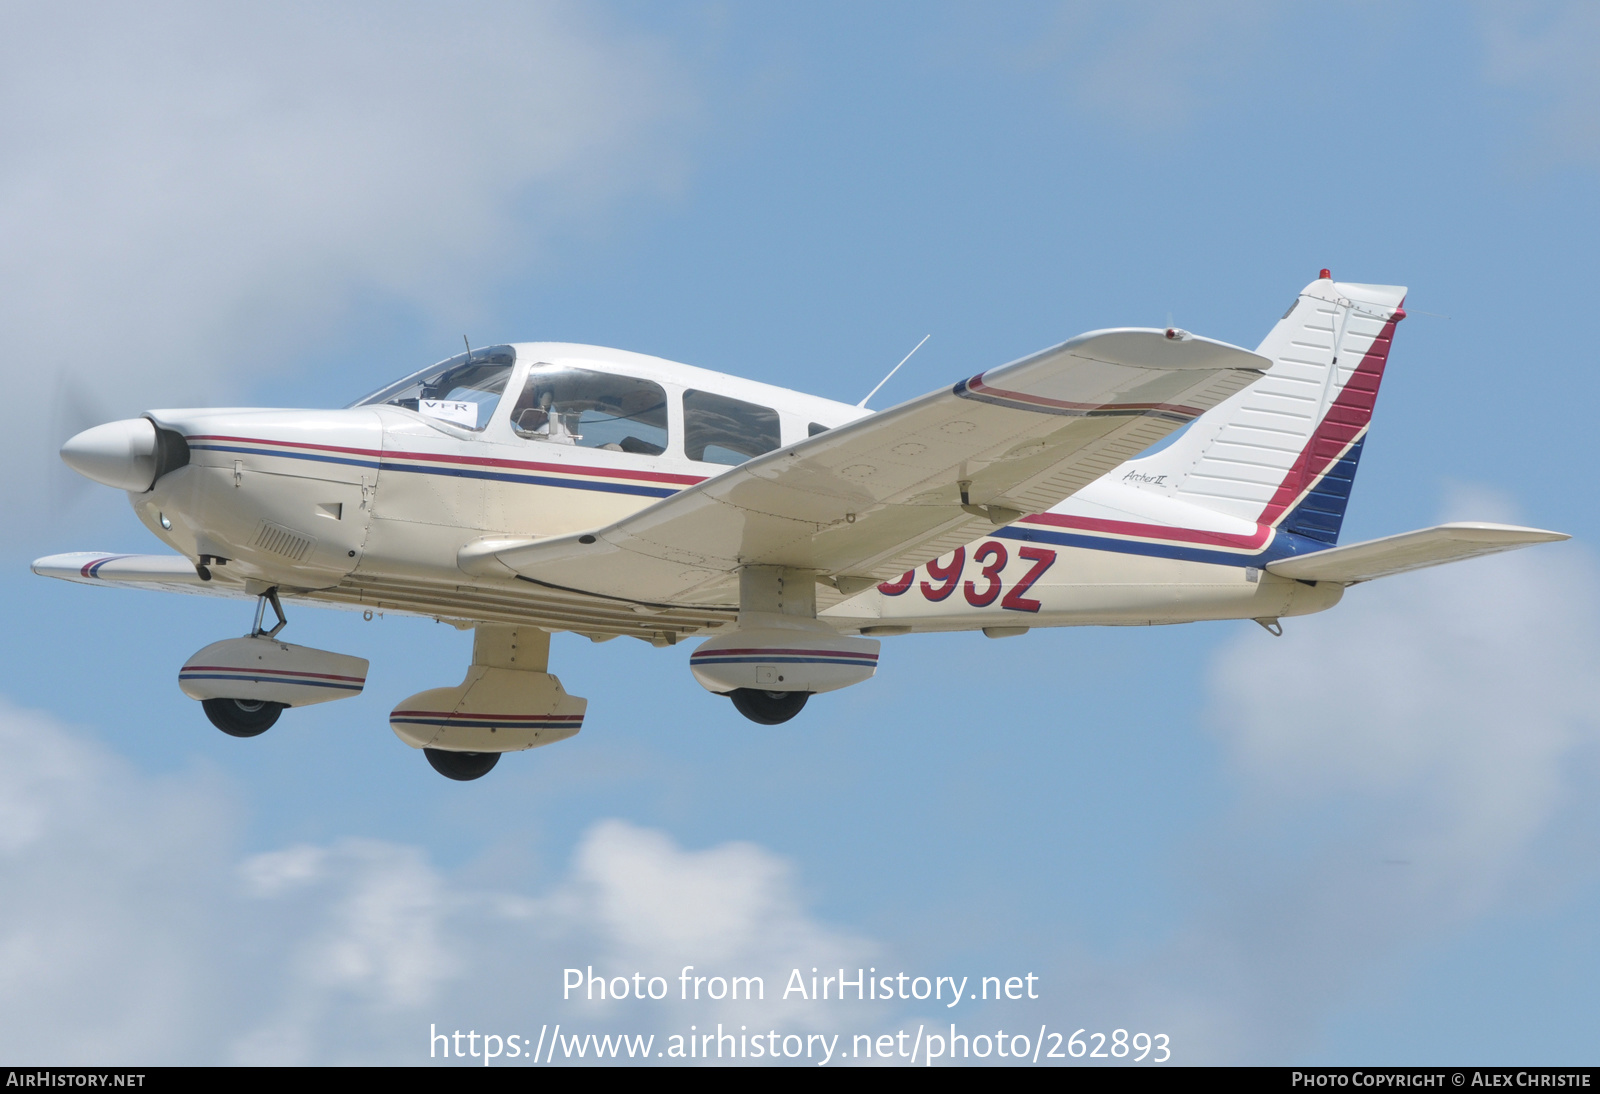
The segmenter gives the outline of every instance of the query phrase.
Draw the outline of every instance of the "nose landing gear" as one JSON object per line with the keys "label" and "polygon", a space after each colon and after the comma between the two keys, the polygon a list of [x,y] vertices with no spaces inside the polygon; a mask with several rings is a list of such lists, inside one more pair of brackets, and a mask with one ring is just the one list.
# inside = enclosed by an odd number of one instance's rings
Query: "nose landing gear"
{"label": "nose landing gear", "polygon": [[[363,688],[369,665],[364,659],[283,643],[276,636],[288,623],[275,586],[259,595],[253,626],[249,636],[213,643],[193,655],[180,670],[179,685],[186,695],[200,701],[210,722],[229,736],[245,738],[259,735],[275,724],[284,708],[304,706],[359,694]],[[271,628],[264,627],[265,610],[270,605],[278,621]]]}

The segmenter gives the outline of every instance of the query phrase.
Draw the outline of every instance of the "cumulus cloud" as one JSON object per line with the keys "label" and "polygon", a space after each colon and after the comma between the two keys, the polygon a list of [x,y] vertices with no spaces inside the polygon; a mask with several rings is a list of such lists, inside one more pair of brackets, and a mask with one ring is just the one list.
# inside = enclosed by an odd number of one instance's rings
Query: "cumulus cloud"
{"label": "cumulus cloud", "polygon": [[1580,2],[1483,5],[1482,12],[1486,73],[1490,81],[1517,94],[1532,123],[1523,127],[1525,142],[1516,149],[1516,163],[1543,168],[1570,162],[1593,164],[1600,159],[1600,73],[1593,62],[1600,45],[1600,8]]}
{"label": "cumulus cloud", "polygon": [[0,1039],[9,1058],[46,1061],[170,1059],[208,1026],[206,1015],[215,985],[196,964],[195,951],[224,946],[213,911],[226,884],[230,811],[216,785],[203,775],[166,779],[142,778],[117,757],[67,732],[48,717],[0,705],[0,745],[8,757],[0,772],[0,962],[6,973],[0,980]]}
{"label": "cumulus cloud", "polygon": [[[677,1001],[682,965],[708,976],[763,976],[767,987],[763,1021],[780,1014],[790,1030],[809,1028],[820,1017],[805,1003],[775,1009],[790,967],[854,965],[871,960],[872,945],[809,914],[788,861],[750,842],[687,851],[664,833],[617,820],[600,821],[579,841],[570,871],[543,893],[503,892],[458,882],[416,847],[358,838],[237,857],[224,789],[202,773],[151,779],[43,715],[0,706],[0,744],[9,756],[0,780],[0,951],[8,975],[0,985],[0,1050],[15,1058],[58,1063],[320,1063],[411,1062],[426,1056],[429,1024],[534,1036],[545,1021],[631,1033],[686,1032],[690,1023],[734,1022],[757,1013],[747,1004]],[[670,978],[673,1000],[659,1003],[561,1002],[564,969],[591,966],[604,978],[638,972]]]}
{"label": "cumulus cloud", "polygon": [[1229,90],[1229,85],[1268,44],[1279,10],[1264,3],[1190,3],[1160,0],[1139,5],[1079,3],[1057,5],[1039,27],[1030,28],[1027,45],[1012,54],[1015,63],[1027,68],[1060,71],[1069,101],[1083,112],[1141,132],[1169,132],[1180,128]]}
{"label": "cumulus cloud", "polygon": [[[629,194],[670,184],[688,94],[681,74],[661,44],[605,24],[583,5],[487,3],[443,7],[414,3],[233,7],[171,0],[155,4],[6,5],[0,54],[0,356],[8,391],[40,403],[8,432],[12,454],[51,449],[53,372],[71,371],[82,402],[111,414],[234,394],[248,375],[302,352],[358,300],[429,317],[476,314],[479,295],[548,256],[548,239]],[[67,419],[84,415],[67,397]]]}

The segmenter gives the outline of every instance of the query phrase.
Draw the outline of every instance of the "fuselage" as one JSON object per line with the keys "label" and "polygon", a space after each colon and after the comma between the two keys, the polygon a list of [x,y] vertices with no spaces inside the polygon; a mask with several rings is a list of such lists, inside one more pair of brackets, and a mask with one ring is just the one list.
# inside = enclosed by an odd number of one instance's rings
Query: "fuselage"
{"label": "fuselage", "polygon": [[[213,559],[217,579],[327,603],[430,615],[459,623],[521,623],[604,638],[626,633],[667,643],[729,623],[738,606],[620,603],[530,581],[470,576],[457,563],[462,550],[487,539],[559,536],[600,528],[760,454],[872,413],[857,407],[639,354],[564,343],[531,343],[480,350],[406,379],[342,410],[225,409],[152,411],[149,419],[186,440],[189,461],[130,498],[151,532],[188,558]],[[1321,610],[1337,602],[1341,587],[1287,581],[1262,569],[1269,560],[1323,546],[1271,527],[1138,487],[1138,461],[1131,461],[1048,512],[1029,516],[877,588],[826,590],[820,618],[841,631],[875,633],[983,629],[996,636],[1039,626],[1170,623],[1225,618],[1274,618]]]}

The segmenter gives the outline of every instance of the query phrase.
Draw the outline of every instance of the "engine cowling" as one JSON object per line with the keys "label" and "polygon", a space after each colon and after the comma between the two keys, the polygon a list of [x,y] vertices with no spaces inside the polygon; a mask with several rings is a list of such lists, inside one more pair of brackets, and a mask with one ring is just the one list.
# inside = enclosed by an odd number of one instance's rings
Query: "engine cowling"
{"label": "engine cowling", "polygon": [[865,681],[875,674],[881,644],[877,640],[839,635],[826,631],[795,628],[742,629],[707,640],[690,656],[690,669],[698,683],[714,693],[723,694],[739,689],[817,693],[832,691]]}

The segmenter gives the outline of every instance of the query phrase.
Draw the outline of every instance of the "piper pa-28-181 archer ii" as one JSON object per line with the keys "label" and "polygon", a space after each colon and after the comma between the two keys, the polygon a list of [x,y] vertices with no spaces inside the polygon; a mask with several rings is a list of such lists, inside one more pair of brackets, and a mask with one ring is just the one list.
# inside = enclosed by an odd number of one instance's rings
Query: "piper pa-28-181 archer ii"
{"label": "piper pa-28-181 archer ii", "polygon": [[[548,672],[550,633],[567,630],[597,641],[628,635],[663,647],[703,636],[688,665],[696,681],[760,724],[792,719],[812,695],[861,683],[875,674],[882,636],[961,629],[1004,638],[1037,627],[1251,619],[1280,634],[1279,619],[1330,609],[1351,583],[1567,536],[1490,523],[1453,523],[1348,546],[1336,543],[1406,290],[1334,281],[1322,270],[1254,352],[1175,329],[1100,329],[880,412],[638,354],[560,342],[470,348],[339,410],[163,409],[80,432],[60,450],[65,463],[92,480],[126,490],[141,521],[177,554],[67,553],[37,560],[34,572],[75,581],[256,598],[252,633],[205,646],[180,669],[179,685],[226,734],[256,736],[285,709],[360,693],[368,661],[282,642],[283,600],[432,617],[477,632],[465,680],[407,697],[389,715],[393,731],[451,779],[479,778],[505,753],[557,742],[578,733],[587,707]],[[1139,454],[1185,424],[1189,431],[1155,454]]]}

